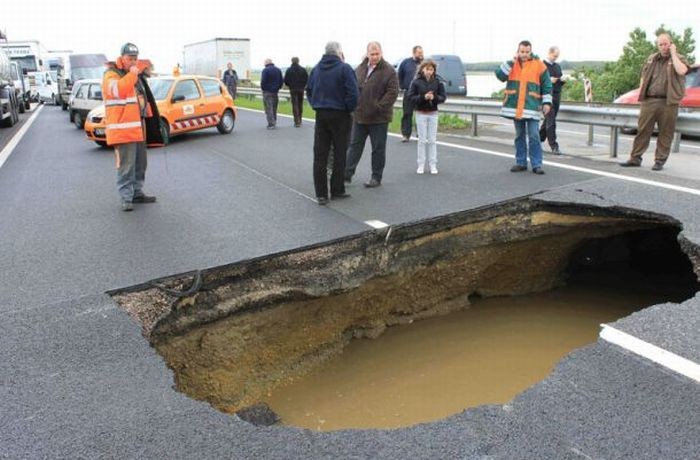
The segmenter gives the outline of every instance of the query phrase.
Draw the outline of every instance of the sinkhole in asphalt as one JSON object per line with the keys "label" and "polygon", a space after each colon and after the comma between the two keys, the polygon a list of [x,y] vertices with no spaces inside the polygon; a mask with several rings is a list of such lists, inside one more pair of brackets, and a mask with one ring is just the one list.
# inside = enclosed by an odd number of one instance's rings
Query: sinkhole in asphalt
{"label": "sinkhole in asphalt", "polygon": [[113,292],[116,302],[141,323],[144,334],[173,370],[178,391],[257,424],[269,424],[281,417],[283,423],[320,430],[395,427],[441,418],[476,405],[505,402],[544,377],[565,353],[597,339],[598,326],[650,305],[687,299],[697,291],[699,249],[680,236],[678,223],[666,217],[631,210],[546,204],[538,201],[523,200],[377,230],[295,250],[167,278]]}

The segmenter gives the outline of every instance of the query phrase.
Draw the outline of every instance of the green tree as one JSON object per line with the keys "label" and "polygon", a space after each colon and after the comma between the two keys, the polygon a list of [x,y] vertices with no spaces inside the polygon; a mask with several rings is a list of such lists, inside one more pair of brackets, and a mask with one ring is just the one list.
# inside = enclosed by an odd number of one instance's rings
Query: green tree
{"label": "green tree", "polygon": [[[693,54],[695,49],[695,42],[691,28],[686,28],[681,36],[662,25],[656,31],[652,41],[648,39],[646,33],[640,28],[636,28],[629,34],[630,39],[625,45],[621,56],[617,61],[606,63],[601,72],[588,68],[575,69],[574,76],[578,78],[588,78],[592,81],[593,100],[597,102],[611,102],[619,96],[639,86],[641,68],[647,57],[656,51],[655,37],[662,32],[668,33],[677,47],[679,54],[686,56],[691,64],[694,62]],[[572,80],[564,86],[562,96],[564,100],[583,101],[583,83],[578,80]]]}

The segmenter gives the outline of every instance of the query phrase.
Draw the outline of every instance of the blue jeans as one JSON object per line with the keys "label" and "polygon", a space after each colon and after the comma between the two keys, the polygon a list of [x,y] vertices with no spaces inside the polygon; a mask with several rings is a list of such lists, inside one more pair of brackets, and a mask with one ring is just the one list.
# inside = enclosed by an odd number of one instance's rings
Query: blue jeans
{"label": "blue jeans", "polygon": [[519,120],[514,120],[514,124],[516,132],[515,142],[516,156],[516,164],[527,167],[528,147],[529,144],[529,155],[531,167],[534,169],[542,166],[542,149],[539,134],[539,120],[533,119],[523,119]]}

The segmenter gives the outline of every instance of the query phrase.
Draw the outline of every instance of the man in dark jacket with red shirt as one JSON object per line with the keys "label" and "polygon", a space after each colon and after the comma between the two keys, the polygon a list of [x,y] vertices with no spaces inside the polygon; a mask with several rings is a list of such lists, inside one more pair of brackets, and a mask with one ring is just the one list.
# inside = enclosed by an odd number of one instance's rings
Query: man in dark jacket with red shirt
{"label": "man in dark jacket with red shirt", "polygon": [[352,120],[351,113],[357,107],[358,93],[357,79],[351,67],[343,61],[343,54],[339,43],[332,41],[326,44],[324,56],[311,72],[306,90],[309,102],[316,112],[313,173],[316,196],[319,205],[328,204],[328,189],[327,166],[329,153],[332,145],[334,153],[330,192],[332,200],[350,197],[346,192],[343,177],[345,166],[345,159]]}
{"label": "man in dark jacket with red shirt", "polygon": [[362,155],[367,137],[370,137],[372,149],[372,172],[371,179],[365,183],[365,187],[372,188],[380,186],[386,159],[386,143],[388,131],[388,125],[393,117],[393,106],[398,96],[398,78],[393,66],[383,59],[381,45],[377,42],[370,42],[367,47],[367,56],[355,71],[359,86],[360,93],[358,106],[355,113],[351,142],[348,151],[345,175],[345,181],[350,182]]}

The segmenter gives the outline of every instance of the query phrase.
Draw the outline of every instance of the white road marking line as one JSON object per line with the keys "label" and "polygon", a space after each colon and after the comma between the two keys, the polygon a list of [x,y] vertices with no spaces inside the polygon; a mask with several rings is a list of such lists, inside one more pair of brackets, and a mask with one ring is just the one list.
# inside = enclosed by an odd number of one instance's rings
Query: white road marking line
{"label": "white road marking line", "polygon": [[389,226],[387,223],[377,220],[368,220],[364,222],[364,223],[376,229],[380,229],[385,228]]}
{"label": "white road marking line", "polygon": [[633,336],[603,323],[599,337],[604,340],[610,343],[617,345],[629,351],[652,361],[675,372],[685,376],[700,383],[700,365],[690,360]]}
{"label": "white road marking line", "polygon": [[[680,186],[663,182],[645,179],[582,167],[560,163],[552,162],[551,159],[543,162],[544,165],[564,169],[596,175],[604,177],[612,178],[624,181],[642,184],[689,194],[700,196],[700,190],[688,187]],[[437,144],[447,147],[472,151],[505,158],[514,159],[513,153],[503,153],[479,148],[463,146],[461,145],[438,141]],[[398,133],[391,136],[399,137]]]}
{"label": "white road marking line", "polygon": [[15,133],[13,137],[10,141],[0,153],[0,168],[2,167],[24,135],[37,117],[39,112],[43,109],[44,105],[39,105],[34,111],[32,115],[19,130]]}

